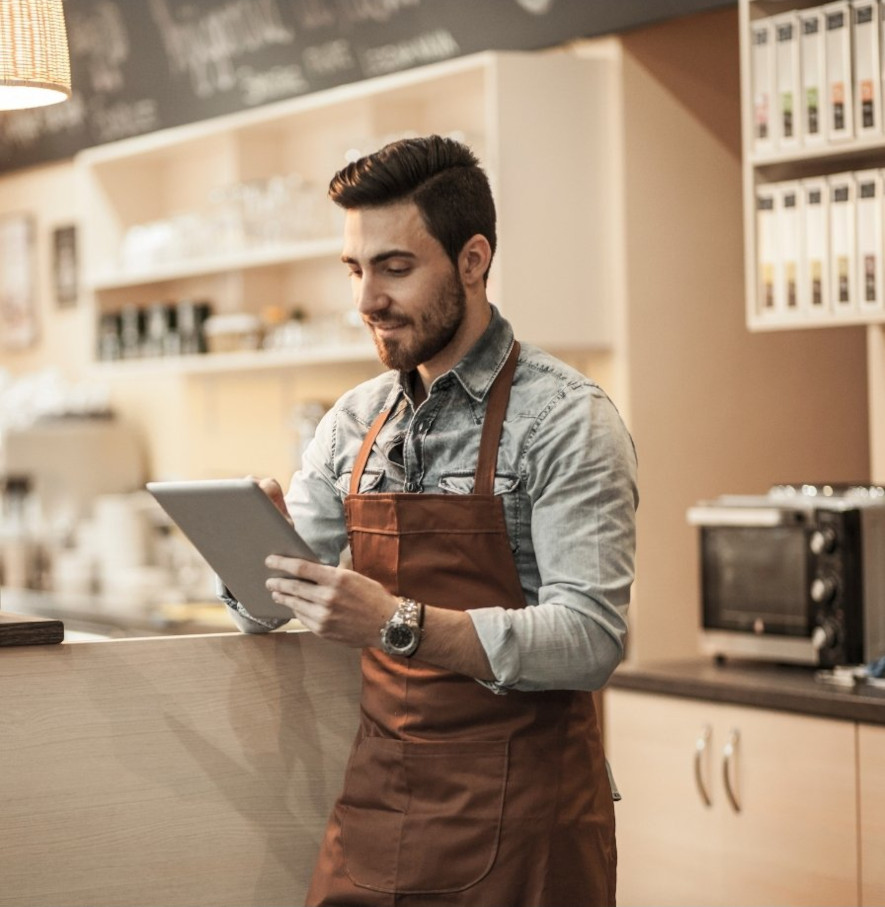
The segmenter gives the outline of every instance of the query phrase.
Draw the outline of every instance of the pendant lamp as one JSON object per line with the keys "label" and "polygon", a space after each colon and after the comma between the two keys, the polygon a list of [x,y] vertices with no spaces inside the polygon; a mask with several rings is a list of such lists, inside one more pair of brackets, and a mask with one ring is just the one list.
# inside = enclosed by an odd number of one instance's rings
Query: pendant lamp
{"label": "pendant lamp", "polygon": [[67,100],[71,95],[70,63],[62,0],[0,0],[0,110],[12,110],[45,106]]}

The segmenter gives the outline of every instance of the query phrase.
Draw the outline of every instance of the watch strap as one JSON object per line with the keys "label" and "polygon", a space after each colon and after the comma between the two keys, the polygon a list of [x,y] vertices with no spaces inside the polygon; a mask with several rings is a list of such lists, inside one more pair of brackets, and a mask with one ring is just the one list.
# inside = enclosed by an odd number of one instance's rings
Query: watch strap
{"label": "watch strap", "polygon": [[[401,597],[399,606],[391,617],[382,627],[380,633],[382,650],[388,654],[399,655],[406,657],[412,656],[417,649],[423,636],[424,614],[425,608],[424,604],[409,598]],[[394,628],[406,626],[413,630],[414,637],[413,642],[407,650],[398,648],[391,644],[389,636]]]}

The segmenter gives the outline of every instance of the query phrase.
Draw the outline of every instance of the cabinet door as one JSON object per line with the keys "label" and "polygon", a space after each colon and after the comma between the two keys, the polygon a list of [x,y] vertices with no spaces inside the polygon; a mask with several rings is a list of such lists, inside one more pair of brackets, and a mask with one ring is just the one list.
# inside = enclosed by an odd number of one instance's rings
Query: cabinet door
{"label": "cabinet door", "polygon": [[616,690],[607,693],[606,723],[609,758],[624,799],[617,806],[619,862],[619,900],[622,905],[639,904],[844,905],[858,902],[858,873],[853,724],[773,712]]}
{"label": "cabinet door", "polygon": [[861,869],[861,904],[866,905],[885,904],[885,726],[860,725],[858,733],[859,760]]}
{"label": "cabinet door", "polygon": [[[705,742],[706,752],[696,750],[706,728],[712,733],[712,709],[706,704],[686,700],[610,689],[606,694],[605,714],[608,757],[623,799],[616,804],[618,852],[618,902],[624,907],[632,905],[711,905],[723,903],[723,854],[718,827],[722,803],[705,804],[695,778],[695,757],[699,760],[701,782],[709,793],[713,788],[711,739]],[[721,789],[715,792],[721,801]]]}
{"label": "cabinet door", "polygon": [[843,905],[858,903],[858,868],[855,746],[855,724],[757,709],[730,707],[721,709],[716,724],[719,770],[724,771],[719,753],[734,731],[738,734],[731,761],[729,777],[741,809],[737,812],[724,796],[718,798],[721,840],[725,849],[723,874],[728,902],[746,905]]}

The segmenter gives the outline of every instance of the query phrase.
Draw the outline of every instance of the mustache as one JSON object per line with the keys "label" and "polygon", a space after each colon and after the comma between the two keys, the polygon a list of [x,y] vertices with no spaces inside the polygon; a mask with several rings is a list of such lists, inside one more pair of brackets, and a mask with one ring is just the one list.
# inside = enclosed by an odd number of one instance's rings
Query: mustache
{"label": "mustache", "polygon": [[363,317],[364,323],[370,327],[401,327],[413,323],[408,317],[392,314],[385,312],[379,312]]}

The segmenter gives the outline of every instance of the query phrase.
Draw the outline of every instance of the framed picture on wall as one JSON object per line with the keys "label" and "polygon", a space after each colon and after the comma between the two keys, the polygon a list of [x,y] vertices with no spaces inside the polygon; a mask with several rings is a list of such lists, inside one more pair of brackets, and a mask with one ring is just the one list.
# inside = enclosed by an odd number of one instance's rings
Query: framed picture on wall
{"label": "framed picture on wall", "polygon": [[29,214],[11,214],[0,216],[0,347],[11,350],[28,348],[37,340],[38,332],[35,273],[34,216]]}
{"label": "framed picture on wall", "polygon": [[54,291],[56,303],[59,308],[71,307],[77,302],[78,287],[77,231],[75,225],[66,225],[54,229],[52,233],[52,267]]}

